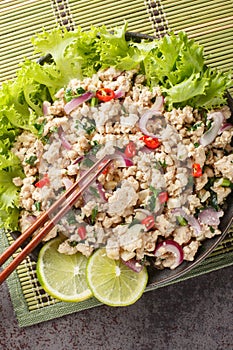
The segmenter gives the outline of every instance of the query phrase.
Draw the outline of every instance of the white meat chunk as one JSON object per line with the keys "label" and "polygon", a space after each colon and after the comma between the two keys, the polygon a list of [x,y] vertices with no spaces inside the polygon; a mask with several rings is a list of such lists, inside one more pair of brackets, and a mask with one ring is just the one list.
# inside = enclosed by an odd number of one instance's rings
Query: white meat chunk
{"label": "white meat chunk", "polygon": [[122,182],[122,184],[121,188],[117,189],[113,195],[113,196],[109,198],[109,204],[108,213],[112,216],[117,215],[125,217],[126,208],[127,209],[133,206],[137,203],[138,197],[138,195],[135,190],[131,183],[126,180]]}

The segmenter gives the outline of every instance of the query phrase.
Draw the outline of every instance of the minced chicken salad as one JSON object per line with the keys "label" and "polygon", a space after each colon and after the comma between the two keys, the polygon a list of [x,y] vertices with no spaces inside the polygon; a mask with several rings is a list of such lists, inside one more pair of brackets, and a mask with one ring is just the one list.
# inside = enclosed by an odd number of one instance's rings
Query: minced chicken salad
{"label": "minced chicken salad", "polygon": [[[99,247],[105,247],[107,256],[113,259],[120,259],[136,270],[150,261],[158,268],[176,268],[183,260],[193,261],[202,241],[221,233],[218,226],[223,215],[222,205],[232,189],[233,175],[233,156],[231,143],[233,127],[228,121],[232,113],[224,101],[224,92],[231,82],[229,76],[207,69],[204,65],[202,49],[183,33],[177,37],[173,34],[153,43],[129,43],[124,40],[125,27],[110,34],[101,26],[100,35],[96,37],[96,28],[92,28],[94,45],[104,45],[108,44],[108,51],[115,54],[115,61],[97,50],[99,57],[98,64],[90,68],[87,62],[81,75],[82,59],[75,75],[70,74],[62,84],[52,69],[58,70],[61,58],[54,54],[51,61],[38,68],[44,74],[43,79],[35,75],[32,79],[37,80],[34,86],[42,91],[43,98],[32,105],[24,92],[24,97],[31,111],[26,122],[16,122],[8,117],[8,121],[17,129],[8,149],[17,166],[10,175],[16,195],[14,206],[19,208],[19,227],[22,232],[29,226],[45,211],[97,161],[112,158],[111,162],[83,193],[76,203],[44,239],[48,240],[59,235],[64,239],[59,248],[59,252],[70,255],[79,252],[88,257]],[[69,61],[69,51],[74,45],[76,34],[62,33],[59,46],[65,39],[62,56]],[[129,50],[124,56],[111,51],[112,40],[117,37]],[[58,79],[57,86],[48,85],[45,90],[46,73]],[[45,33],[37,39],[40,51],[44,46],[45,37],[52,34]],[[10,174],[11,164],[0,171]],[[189,59],[189,55],[195,56],[192,63]],[[6,205],[1,212],[7,214]],[[36,112],[40,104],[40,112]]]}

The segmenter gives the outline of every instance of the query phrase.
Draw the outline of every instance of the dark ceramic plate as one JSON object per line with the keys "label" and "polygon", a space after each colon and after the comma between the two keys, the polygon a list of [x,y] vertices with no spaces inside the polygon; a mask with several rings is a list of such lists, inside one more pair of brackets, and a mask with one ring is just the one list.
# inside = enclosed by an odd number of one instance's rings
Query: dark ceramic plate
{"label": "dark ceramic plate", "polygon": [[[154,268],[148,268],[149,272],[149,280],[148,287],[158,286],[171,281],[185,274],[191,270],[205,259],[216,247],[224,238],[226,235],[233,222],[233,190],[229,196],[228,196],[223,208],[224,212],[224,216],[222,217],[220,222],[219,229],[221,230],[222,234],[213,238],[205,240],[200,247],[197,253],[193,262],[184,262],[175,269],[173,270],[168,269],[158,270]],[[142,39],[152,40],[156,37],[140,33],[136,33],[128,32],[125,37],[129,40],[131,39],[139,43]],[[230,120],[233,124],[233,100],[229,93],[227,93],[227,101],[232,113]]]}
{"label": "dark ceramic plate", "polygon": [[[224,212],[224,215],[221,219],[219,229],[221,230],[222,234],[213,238],[205,240],[200,247],[197,253],[193,262],[184,262],[180,265],[174,270],[166,269],[160,270],[150,267],[148,268],[149,274],[149,280],[148,287],[158,286],[171,281],[185,274],[191,270],[205,259],[225,237],[227,233],[233,222],[233,191],[229,196],[228,196],[223,208]],[[140,33],[126,32],[126,39],[129,40],[131,39],[136,42],[139,42],[143,39],[151,40],[155,39],[155,37]],[[229,93],[227,93],[227,101],[232,113],[230,120],[233,124],[233,100]],[[48,55],[40,58],[37,63],[41,64],[51,61],[51,57],[52,56]],[[36,261],[40,245],[31,255],[32,259]],[[18,237],[18,232],[13,233],[14,238]]]}

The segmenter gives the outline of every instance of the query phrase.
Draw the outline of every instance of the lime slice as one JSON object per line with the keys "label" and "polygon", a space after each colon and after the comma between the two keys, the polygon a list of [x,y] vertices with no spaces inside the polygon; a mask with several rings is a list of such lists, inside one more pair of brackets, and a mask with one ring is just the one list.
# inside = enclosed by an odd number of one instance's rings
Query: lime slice
{"label": "lime slice", "polygon": [[59,300],[70,302],[76,302],[85,300],[91,297],[92,293],[88,287],[86,279],[86,272],[87,258],[80,253],[77,253],[73,255],[68,255],[62,254],[57,251],[59,244],[62,242],[60,238],[55,238],[44,245],[39,254],[37,265],[37,276],[41,285],[48,294]]}
{"label": "lime slice", "polygon": [[107,257],[105,249],[99,249],[89,258],[87,266],[87,281],[96,299],[107,305],[114,306],[127,306],[133,304],[140,298],[144,291],[148,280],[148,274],[145,267],[138,273],[133,271],[122,263],[121,261],[114,260]]}

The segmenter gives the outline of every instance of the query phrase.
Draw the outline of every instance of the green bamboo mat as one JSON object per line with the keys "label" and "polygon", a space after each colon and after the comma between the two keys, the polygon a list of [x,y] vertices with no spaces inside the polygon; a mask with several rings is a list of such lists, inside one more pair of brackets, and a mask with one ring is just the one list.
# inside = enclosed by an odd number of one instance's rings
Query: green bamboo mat
{"label": "green bamboo mat", "polygon": [[[14,77],[19,63],[25,57],[36,58],[32,51],[30,37],[37,32],[41,32],[43,28],[48,30],[56,26],[64,26],[70,30],[74,29],[77,25],[81,25],[85,31],[92,25],[98,26],[104,24],[109,28],[128,22],[128,30],[132,32],[139,32],[160,37],[170,31],[186,30],[188,35],[204,45],[208,64],[225,71],[233,68],[233,5],[232,0],[163,0],[159,1],[141,0],[128,1],[124,0],[113,1],[81,0],[0,0],[0,82]],[[47,295],[39,285],[37,281],[34,262],[27,258],[7,280],[8,285],[19,326],[24,327],[68,314],[76,312],[100,305],[100,303],[94,299],[79,303],[64,303],[56,300]],[[211,272],[233,264],[233,226],[228,234],[207,259],[185,275],[166,285]],[[0,231],[0,251],[4,250],[11,242],[11,238]],[[156,288],[150,286],[147,291]]]}

